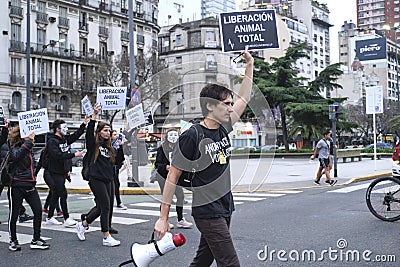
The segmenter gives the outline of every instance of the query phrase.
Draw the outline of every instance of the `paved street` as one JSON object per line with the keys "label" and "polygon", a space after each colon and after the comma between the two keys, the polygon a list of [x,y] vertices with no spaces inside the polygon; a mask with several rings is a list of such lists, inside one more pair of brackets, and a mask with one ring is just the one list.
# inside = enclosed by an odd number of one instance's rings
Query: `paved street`
{"label": "paved street", "polygon": [[[399,222],[389,223],[378,220],[369,213],[365,203],[365,191],[370,182],[364,182],[335,186],[313,186],[312,179],[304,179],[309,172],[313,178],[317,163],[310,163],[306,160],[289,159],[290,161],[280,159],[274,161],[269,173],[275,177],[263,184],[263,190],[251,193],[238,190],[234,195],[236,206],[232,224],[232,233],[242,266],[341,266],[345,264],[351,266],[399,266],[393,263],[369,263],[361,261],[352,261],[334,260],[324,256],[321,262],[293,260],[285,262],[277,258],[277,251],[270,256],[271,250],[301,253],[305,250],[314,250],[317,254],[326,249],[337,249],[337,242],[348,244],[348,249],[362,251],[371,250],[374,256],[382,254],[400,256],[398,252],[398,238]],[[22,247],[22,252],[11,252],[7,249],[8,235],[6,222],[8,211],[6,196],[4,192],[0,199],[0,246],[1,266],[115,266],[130,258],[130,246],[134,241],[146,245],[159,212],[158,195],[122,195],[123,202],[128,206],[128,210],[114,209],[113,226],[121,232],[114,236],[121,241],[121,246],[116,248],[108,248],[101,245],[100,225],[98,221],[91,225],[86,242],[79,241],[73,228],[65,228],[61,226],[48,226],[43,224],[42,235],[52,245],[49,251],[31,251],[28,246],[32,233],[32,223],[18,224],[17,229]],[[173,229],[173,233],[182,232],[188,240],[186,245],[156,260],[151,266],[188,266],[195,252],[199,236],[197,229]],[[93,196],[89,194],[70,194],[68,201],[72,218],[79,218],[80,213],[88,211],[93,205]],[[354,176],[339,178],[344,184],[349,178],[358,177],[373,161],[365,160],[359,163],[339,164],[342,175],[346,174],[346,169],[353,169]],[[189,204],[185,207],[186,218],[191,221],[190,208],[191,195],[186,195]],[[384,159],[379,161],[381,168],[390,161]],[[175,213],[173,208],[171,223],[176,223]],[[262,251],[268,248],[268,256]],[[40,193],[42,200],[47,195]],[[256,163],[250,160],[249,165]],[[240,166],[238,162],[233,168]],[[277,180],[281,182],[268,183]],[[247,170],[253,171],[254,167]]]}

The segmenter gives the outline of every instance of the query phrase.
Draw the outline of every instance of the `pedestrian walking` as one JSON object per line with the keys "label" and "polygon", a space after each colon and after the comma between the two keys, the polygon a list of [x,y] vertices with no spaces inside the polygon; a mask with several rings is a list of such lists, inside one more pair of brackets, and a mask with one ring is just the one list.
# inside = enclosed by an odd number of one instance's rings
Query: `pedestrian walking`
{"label": "pedestrian walking", "polygon": [[[160,239],[170,230],[168,219],[171,201],[179,178],[184,170],[188,170],[187,159],[193,161],[197,150],[200,150],[200,161],[208,163],[196,172],[192,182],[193,190],[192,213],[195,223],[201,234],[200,241],[195,257],[190,265],[192,267],[196,266],[201,267],[210,266],[215,259],[217,266],[241,266],[230,233],[230,224],[234,206],[233,196],[231,190],[230,159],[230,141],[228,132],[232,131],[232,127],[239,119],[246,107],[251,95],[254,59],[246,48],[242,55],[246,61],[245,74],[235,103],[233,105],[233,92],[226,87],[216,84],[208,84],[200,92],[200,104],[204,118],[199,125],[194,125],[180,136],[174,148],[171,165],[164,189],[161,207],[160,218],[156,221],[154,229]],[[204,142],[198,142],[198,126],[203,132]]]}
{"label": "pedestrian walking", "polygon": [[325,174],[326,178],[325,183],[326,183],[332,186],[338,181],[336,180],[331,179],[330,174],[330,166],[329,168],[330,161],[329,157],[330,153],[330,147],[329,140],[331,136],[331,130],[326,130],[323,134],[323,138],[319,140],[315,148],[313,155],[311,155],[310,159],[313,160],[317,157],[318,154],[319,165],[314,183],[317,185],[320,185],[320,179],[323,174]]}
{"label": "pedestrian walking", "polygon": [[132,137],[133,130],[130,131],[127,129],[128,125],[126,125],[124,130],[122,133],[124,137],[123,151],[125,160],[121,168],[120,169],[120,173],[124,170],[126,170],[128,182],[130,180],[132,180],[132,169],[130,157],[132,153],[131,152],[131,135]]}
{"label": "pedestrian walking", "polygon": [[22,138],[20,134],[20,129],[18,125],[11,131],[9,138],[11,143],[10,160],[12,168],[11,179],[9,194],[10,209],[9,218],[9,229],[10,241],[9,250],[14,251],[22,250],[17,238],[16,228],[16,224],[22,202],[25,199],[31,208],[34,214],[33,225],[34,235],[29,247],[32,249],[48,249],[49,245],[40,237],[41,228],[42,208],[40,198],[35,186],[36,184],[36,179],[33,172],[33,159],[32,150],[34,143],[35,134],[31,133],[28,137]]}
{"label": "pedestrian walking", "polygon": [[[155,168],[157,171],[156,179],[158,183],[160,188],[161,194],[163,194],[166,179],[169,171],[173,148],[176,142],[178,141],[179,135],[177,131],[173,129],[167,131],[166,135],[166,139],[161,146],[157,149],[155,164]],[[177,228],[190,228],[194,225],[192,223],[187,221],[183,216],[184,194],[182,187],[177,186],[175,190],[176,202],[176,207],[177,217],[178,221],[176,225]],[[170,228],[174,228],[174,224],[169,224]]]}
{"label": "pedestrian walking", "polygon": [[[116,161],[114,165],[114,185],[115,189],[114,191],[116,200],[117,208],[124,210],[128,209],[127,208],[122,201],[120,195],[120,187],[119,172],[125,160],[123,150],[123,146],[124,144],[123,140],[123,136],[122,134],[118,134],[116,130],[112,130],[111,139],[112,145],[115,150],[116,157]],[[113,207],[113,200],[112,203],[111,207]],[[113,196],[112,201],[114,198]]]}
{"label": "pedestrian walking", "polygon": [[102,110],[100,104],[96,103],[94,107],[94,112],[88,124],[86,132],[86,142],[87,154],[89,157],[88,172],[89,182],[89,186],[95,197],[96,206],[86,215],[83,221],[78,223],[76,228],[78,237],[81,241],[85,240],[85,231],[93,221],[100,216],[100,220],[101,230],[103,234],[102,246],[108,246],[112,247],[120,245],[120,241],[113,238],[109,231],[110,208],[111,198],[113,197],[112,190],[112,185],[114,178],[114,165],[116,161],[115,151],[111,144],[111,125],[107,123],[99,121],[97,124],[96,130],[94,131],[97,115]]}
{"label": "pedestrian walking", "polygon": [[60,200],[61,208],[63,213],[64,223],[64,227],[73,227],[76,225],[77,221],[69,217],[67,202],[67,191],[65,185],[65,181],[70,178],[70,172],[72,167],[72,163],[71,159],[76,156],[82,156],[82,152],[78,151],[74,153],[70,153],[70,145],[76,141],[84,133],[86,125],[89,120],[89,116],[85,116],[85,118],[79,129],[77,129],[73,134],[68,134],[68,127],[65,121],[58,119],[53,122],[53,133],[49,133],[46,146],[48,150],[49,160],[48,168],[50,175],[54,182],[54,190],[52,190],[52,197],[50,202],[49,211],[46,219],[46,223],[52,225],[58,225],[63,224],[54,217],[54,211],[58,201]]}

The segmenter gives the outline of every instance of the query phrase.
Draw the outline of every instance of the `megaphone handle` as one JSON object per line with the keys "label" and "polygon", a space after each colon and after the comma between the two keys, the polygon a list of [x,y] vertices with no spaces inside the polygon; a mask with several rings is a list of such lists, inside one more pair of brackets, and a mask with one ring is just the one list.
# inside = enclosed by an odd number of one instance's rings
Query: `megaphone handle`
{"label": "megaphone handle", "polygon": [[156,242],[154,238],[155,238],[155,230],[153,230],[151,237],[151,238],[148,242],[148,244],[155,243]]}
{"label": "megaphone handle", "polygon": [[152,240],[148,241],[148,244],[154,243],[154,246],[157,252],[160,256],[163,256],[164,255],[160,250],[158,247],[158,245],[155,239],[154,240],[155,235],[155,231],[153,230],[151,237],[151,239]]}

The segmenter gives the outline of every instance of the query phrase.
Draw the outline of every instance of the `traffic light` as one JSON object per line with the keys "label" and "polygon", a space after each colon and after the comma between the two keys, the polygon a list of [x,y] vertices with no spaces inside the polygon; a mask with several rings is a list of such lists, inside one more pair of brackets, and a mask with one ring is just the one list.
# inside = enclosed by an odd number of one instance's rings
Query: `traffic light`
{"label": "traffic light", "polygon": [[332,119],[336,119],[337,115],[336,114],[340,112],[340,108],[339,104],[334,103],[334,104],[329,105],[329,119],[334,120]]}

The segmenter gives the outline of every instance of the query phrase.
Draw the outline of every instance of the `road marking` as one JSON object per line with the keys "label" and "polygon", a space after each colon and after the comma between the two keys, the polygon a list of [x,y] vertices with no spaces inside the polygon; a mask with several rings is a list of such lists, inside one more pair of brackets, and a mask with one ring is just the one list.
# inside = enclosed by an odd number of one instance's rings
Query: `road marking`
{"label": "road marking", "polygon": [[[140,223],[148,222],[150,220],[139,219],[123,217],[113,216],[112,219],[112,223],[127,225],[139,224]],[[80,218],[81,214],[77,213],[72,213],[71,212],[70,217],[76,220],[80,221]],[[95,220],[96,222],[100,222],[100,217]],[[89,229],[92,227],[91,225]]]}
{"label": "road marking", "polygon": [[365,184],[350,186],[346,186],[346,187],[334,190],[328,191],[330,193],[347,193],[363,189],[367,188],[369,185],[369,183],[365,183]]}
{"label": "road marking", "polygon": [[283,196],[286,194],[272,193],[234,193],[233,195],[235,198],[236,200],[236,196],[241,196],[245,197],[243,196],[256,197],[276,197]]}
{"label": "road marking", "polygon": [[265,200],[265,198],[249,197],[242,197],[234,196],[234,200],[247,201],[258,201]]}
{"label": "road marking", "polygon": [[[33,235],[30,235],[17,233],[17,238],[20,245],[28,244],[32,241]],[[4,231],[0,231],[0,242],[9,243],[10,239],[9,238],[9,233]],[[52,238],[40,236],[44,240],[49,240]]]}
{"label": "road marking", "polygon": [[276,190],[274,191],[268,191],[271,193],[277,193],[290,194],[295,194],[304,192],[302,191],[286,190]]}
{"label": "road marking", "polygon": [[[70,227],[65,227],[62,225],[48,225],[44,222],[42,222],[41,229],[44,230],[50,230],[66,232],[72,233],[76,233],[76,226]],[[17,226],[21,226],[33,228],[33,221],[29,221],[22,223],[18,223]],[[101,228],[99,227],[90,226],[88,230],[84,231],[87,232],[93,232],[101,230]]]}
{"label": "road marking", "polygon": [[[126,210],[114,210],[114,214],[117,213],[125,214],[138,215],[142,215],[155,216],[159,217],[160,213],[160,211],[158,210],[149,210],[133,209],[130,209]],[[168,216],[173,217],[177,215],[171,214]]]}

